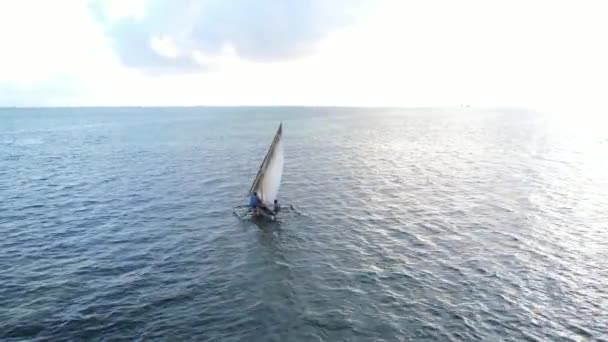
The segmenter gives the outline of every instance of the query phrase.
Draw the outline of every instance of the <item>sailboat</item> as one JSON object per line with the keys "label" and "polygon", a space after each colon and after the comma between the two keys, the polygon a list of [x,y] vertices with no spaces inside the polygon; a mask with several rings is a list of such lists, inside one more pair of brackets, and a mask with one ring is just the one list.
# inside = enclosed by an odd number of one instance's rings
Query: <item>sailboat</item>
{"label": "sailboat", "polygon": [[[251,186],[248,195],[251,196],[256,193],[264,205],[268,208],[274,208],[274,202],[277,198],[282,176],[284,164],[284,155],[282,139],[282,123],[281,123],[263,160],[261,165]],[[259,208],[252,213],[253,216],[262,217],[272,220],[276,220],[276,214]]]}

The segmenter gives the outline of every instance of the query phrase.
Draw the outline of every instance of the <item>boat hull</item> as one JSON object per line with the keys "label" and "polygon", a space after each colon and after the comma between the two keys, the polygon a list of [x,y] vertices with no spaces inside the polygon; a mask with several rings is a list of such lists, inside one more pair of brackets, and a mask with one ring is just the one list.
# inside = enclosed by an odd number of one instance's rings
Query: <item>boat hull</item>
{"label": "boat hull", "polygon": [[268,220],[274,221],[276,220],[276,216],[275,214],[271,214],[261,209],[257,208],[252,214],[252,217],[255,218],[267,219]]}
{"label": "boat hull", "polygon": [[260,209],[251,210],[251,208],[247,206],[238,206],[233,208],[233,212],[237,217],[242,218],[248,218],[256,220],[261,220],[276,221],[276,214],[270,214]]}

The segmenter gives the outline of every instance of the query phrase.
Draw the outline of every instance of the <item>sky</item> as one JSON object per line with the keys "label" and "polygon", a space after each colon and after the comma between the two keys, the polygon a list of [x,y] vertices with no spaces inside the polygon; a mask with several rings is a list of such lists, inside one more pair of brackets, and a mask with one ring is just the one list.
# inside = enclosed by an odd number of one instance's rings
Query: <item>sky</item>
{"label": "sky", "polygon": [[608,82],[607,5],[604,1],[482,0],[424,0],[104,0],[0,0],[0,106],[64,106],[249,105],[374,106],[508,106],[534,108],[606,108]]}

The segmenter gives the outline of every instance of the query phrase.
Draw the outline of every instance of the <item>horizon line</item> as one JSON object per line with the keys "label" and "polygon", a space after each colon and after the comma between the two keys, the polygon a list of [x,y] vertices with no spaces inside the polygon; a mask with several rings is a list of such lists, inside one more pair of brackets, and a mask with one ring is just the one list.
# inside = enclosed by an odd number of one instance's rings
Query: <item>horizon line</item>
{"label": "horizon line", "polygon": [[6,106],[0,105],[0,110],[9,109],[59,109],[82,108],[173,108],[312,108],[333,108],[356,109],[360,108],[371,109],[516,109],[535,110],[531,107],[512,105],[506,105],[480,106],[463,104],[461,105],[431,106],[400,106],[360,105],[42,105],[38,106],[34,105],[23,105]]}

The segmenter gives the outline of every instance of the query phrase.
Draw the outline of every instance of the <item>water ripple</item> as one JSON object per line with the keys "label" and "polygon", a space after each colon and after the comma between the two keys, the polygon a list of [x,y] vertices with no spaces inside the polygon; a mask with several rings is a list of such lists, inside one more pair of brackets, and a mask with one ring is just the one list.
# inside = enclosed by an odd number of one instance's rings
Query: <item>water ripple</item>
{"label": "water ripple", "polygon": [[[4,199],[0,207],[0,340],[166,340],[245,341],[424,340],[452,341],[489,340],[607,340],[608,332],[607,256],[608,168],[598,146],[608,140],[605,136],[588,137],[538,115],[492,111],[453,114],[443,110],[277,109],[176,108],[172,109],[74,109],[69,112],[25,113],[0,110],[0,116],[14,124],[0,128],[0,193]],[[285,123],[286,167],[281,195],[284,202],[294,204],[299,214],[286,212],[277,224],[244,222],[232,216],[230,207],[241,202],[278,121]]]}

